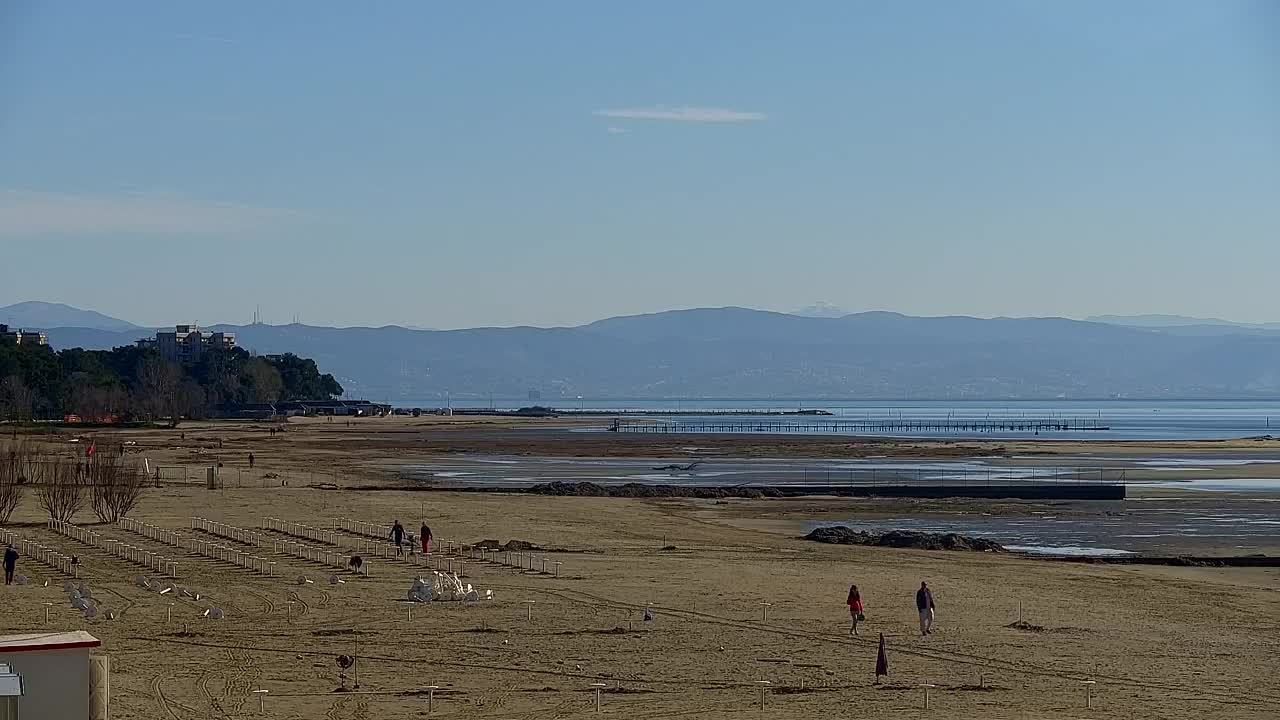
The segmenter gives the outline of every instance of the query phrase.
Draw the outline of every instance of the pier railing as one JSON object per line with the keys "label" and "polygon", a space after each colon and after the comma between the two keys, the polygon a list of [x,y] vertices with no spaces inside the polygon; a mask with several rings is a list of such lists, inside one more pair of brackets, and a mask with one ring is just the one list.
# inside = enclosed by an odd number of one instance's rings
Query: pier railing
{"label": "pier railing", "polygon": [[865,420],[759,421],[691,421],[669,422],[626,422],[616,418],[609,427],[609,431],[637,433],[712,433],[821,434],[825,433],[882,435],[901,434],[934,434],[953,435],[1007,433],[1022,433],[1089,432],[1108,431],[1109,427],[1094,419],[1050,419],[916,420],[895,419],[885,420]]}

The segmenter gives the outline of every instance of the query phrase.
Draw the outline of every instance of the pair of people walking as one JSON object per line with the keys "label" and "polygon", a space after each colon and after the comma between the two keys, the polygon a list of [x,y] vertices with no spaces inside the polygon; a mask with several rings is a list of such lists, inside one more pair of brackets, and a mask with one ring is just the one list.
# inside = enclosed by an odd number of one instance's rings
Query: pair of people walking
{"label": "pair of people walking", "polygon": [[[919,616],[921,636],[931,635],[935,612],[935,604],[932,592],[925,581],[916,592],[916,606]],[[850,635],[859,635],[858,624],[865,621],[864,607],[860,592],[856,585],[851,585],[847,598],[847,605],[849,609],[851,621]]]}
{"label": "pair of people walking", "polygon": [[[390,532],[390,536],[396,547],[396,552],[397,556],[403,555],[403,545],[406,535],[405,529],[401,524],[399,520],[395,520]],[[420,539],[422,552],[425,554],[430,552],[430,545],[433,539],[432,531],[424,521],[420,529]],[[411,554],[413,542],[410,538],[410,550]]]}

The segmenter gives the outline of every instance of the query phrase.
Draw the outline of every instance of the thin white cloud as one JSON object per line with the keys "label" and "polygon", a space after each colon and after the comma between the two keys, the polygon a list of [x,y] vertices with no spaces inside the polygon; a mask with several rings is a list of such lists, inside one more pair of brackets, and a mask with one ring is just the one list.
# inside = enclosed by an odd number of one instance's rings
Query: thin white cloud
{"label": "thin white cloud", "polygon": [[654,106],[645,108],[628,108],[597,110],[592,114],[602,117],[636,120],[651,120],[708,123],[737,123],[766,120],[765,113],[741,111],[723,108],[707,107],[678,107]]}
{"label": "thin white cloud", "polygon": [[0,237],[65,236],[95,236],[124,233],[146,235],[203,236],[243,234],[300,220],[305,216],[297,211],[238,204],[211,202],[155,193],[81,194],[43,192],[0,188]]}
{"label": "thin white cloud", "polygon": [[606,129],[609,134],[624,134],[630,131],[625,128],[615,126],[611,126]]}

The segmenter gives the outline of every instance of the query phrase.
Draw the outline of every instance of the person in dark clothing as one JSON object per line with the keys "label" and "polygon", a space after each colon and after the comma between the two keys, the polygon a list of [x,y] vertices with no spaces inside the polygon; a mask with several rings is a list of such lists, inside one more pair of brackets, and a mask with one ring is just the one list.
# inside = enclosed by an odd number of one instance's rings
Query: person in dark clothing
{"label": "person in dark clothing", "polygon": [[916,604],[920,620],[920,628],[922,636],[926,636],[931,634],[931,630],[934,619],[934,612],[935,606],[932,593],[925,582],[922,582],[920,588],[916,594]]}
{"label": "person in dark clothing", "polygon": [[255,462],[255,457],[253,453],[249,453],[248,458],[248,462],[250,469],[253,469]]}
{"label": "person in dark clothing", "polygon": [[405,530],[398,520],[395,520],[390,535],[396,547],[396,552],[397,556],[401,556],[403,553],[403,549],[402,544],[404,540]]}
{"label": "person in dark clothing", "polygon": [[433,538],[431,531],[428,525],[424,522],[420,529],[420,536],[422,553],[426,554],[430,552],[430,545]]}
{"label": "person in dark clothing", "polygon": [[12,545],[8,545],[3,559],[3,563],[5,575],[5,584],[8,585],[12,584],[16,567],[16,563],[19,556],[16,550],[13,549]]}

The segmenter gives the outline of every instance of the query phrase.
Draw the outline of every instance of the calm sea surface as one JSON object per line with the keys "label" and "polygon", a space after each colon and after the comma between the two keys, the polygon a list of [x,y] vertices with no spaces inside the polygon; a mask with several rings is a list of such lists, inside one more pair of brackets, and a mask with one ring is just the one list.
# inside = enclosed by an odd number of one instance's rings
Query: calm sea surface
{"label": "calm sea surface", "polygon": [[[1188,457],[1158,455],[1124,460],[1123,466],[1171,476],[1168,481],[1156,476],[1129,484],[1197,492],[1196,497],[1141,497],[1125,502],[1123,515],[1056,516],[1049,511],[1022,518],[970,514],[951,517],[848,518],[844,524],[875,530],[905,528],[986,536],[1023,551],[1053,554],[1167,554],[1202,547],[1241,555],[1275,548],[1280,530],[1280,480],[1223,472],[1235,466],[1266,466],[1280,461],[1280,456],[1224,454]],[[768,423],[792,422],[800,425],[858,419],[929,421],[973,419],[1066,419],[1097,422],[1110,430],[1084,433],[1041,433],[1039,439],[1186,440],[1280,436],[1280,401],[1207,401],[869,402],[725,400],[541,401],[537,404],[572,410],[637,410],[682,413],[649,420],[674,423],[708,421],[750,424],[763,419],[745,414],[725,416],[718,413],[769,410],[823,409],[832,416],[770,417]],[[412,477],[465,484],[517,486],[552,480],[704,485],[802,482],[854,476],[915,474],[917,481],[981,481],[993,475],[1003,480],[1054,480],[1063,469],[1046,467],[1040,460],[969,458],[961,460],[749,460],[709,459],[695,467],[671,466],[689,459],[493,458],[451,458],[404,469]],[[535,403],[527,400],[495,399],[492,408],[509,410]],[[1080,456],[1059,459],[1063,468],[1106,461]],[[439,400],[396,403],[403,407],[439,407]],[[453,408],[489,408],[488,402],[453,402]],[[684,415],[689,411],[717,412],[713,415]],[[1030,433],[1009,433],[1006,437],[1028,437]],[[611,419],[605,416],[597,429],[603,429]]]}
{"label": "calm sea surface", "polygon": [[[1147,440],[1222,439],[1280,435],[1280,401],[1219,401],[1197,400],[1152,401],[902,401],[758,400],[622,400],[564,399],[536,401],[498,398],[491,400],[454,400],[451,407],[510,409],[536,404],[569,410],[672,412],[681,414],[656,419],[672,423],[708,421],[740,423],[747,429],[754,418],[748,415],[727,416],[722,413],[774,410],[825,410],[830,416],[784,416],[770,418],[770,424],[787,423],[816,432],[834,432],[822,426],[843,420],[961,421],[972,420],[1056,419],[1094,423],[1111,428],[1107,431],[1040,433],[1042,439]],[[394,402],[399,407],[435,408],[445,404],[439,399]],[[1031,433],[995,433],[995,437],[1026,437]],[[699,411],[717,413],[699,417]],[[917,437],[925,433],[906,433]]]}

